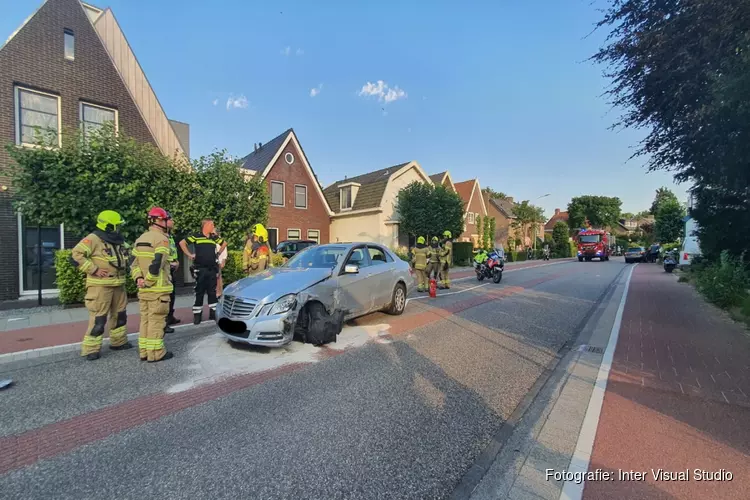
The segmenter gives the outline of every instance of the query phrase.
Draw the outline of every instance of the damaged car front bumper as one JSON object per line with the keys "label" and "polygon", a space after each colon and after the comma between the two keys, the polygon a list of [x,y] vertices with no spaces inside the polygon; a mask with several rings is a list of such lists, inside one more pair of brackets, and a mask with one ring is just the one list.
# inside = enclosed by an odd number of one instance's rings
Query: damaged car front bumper
{"label": "damaged car front bumper", "polygon": [[293,341],[298,312],[296,294],[288,294],[273,302],[255,301],[243,297],[227,296],[222,296],[217,307],[216,322],[222,335],[231,341],[253,345],[272,347],[281,347]]}

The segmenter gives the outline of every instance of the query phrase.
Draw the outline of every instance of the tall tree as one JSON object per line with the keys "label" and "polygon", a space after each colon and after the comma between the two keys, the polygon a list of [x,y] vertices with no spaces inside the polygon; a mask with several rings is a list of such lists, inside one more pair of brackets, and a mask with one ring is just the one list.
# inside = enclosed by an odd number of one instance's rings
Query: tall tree
{"label": "tall tree", "polygon": [[685,224],[683,221],[685,214],[685,209],[676,199],[664,199],[658,206],[658,210],[655,217],[654,232],[656,239],[663,243],[669,243],[674,242],[683,237]]}
{"label": "tall tree", "polygon": [[428,237],[439,236],[446,230],[450,231],[455,239],[463,233],[463,202],[458,194],[443,187],[415,181],[398,192],[396,207],[400,222],[400,229],[411,235]]}
{"label": "tall tree", "polygon": [[621,200],[616,197],[586,195],[573,198],[567,208],[569,216],[568,223],[571,230],[579,229],[584,226],[587,220],[594,228],[611,228],[617,224],[621,210]]}
{"label": "tall tree", "polygon": [[552,238],[555,252],[562,257],[570,257],[569,232],[569,227],[564,221],[558,221],[553,228]]}
{"label": "tall tree", "polygon": [[523,241],[527,234],[532,238],[540,236],[539,227],[546,221],[543,209],[532,204],[527,200],[514,204],[513,212],[515,216],[513,224],[517,230],[521,235]]}
{"label": "tall tree", "polygon": [[655,197],[650,208],[650,213],[656,216],[658,212],[661,205],[666,202],[670,202],[679,203],[679,201],[675,194],[669,189],[665,187],[661,187],[656,190]]}
{"label": "tall tree", "polygon": [[673,171],[677,180],[692,182],[696,203],[693,215],[701,228],[701,245],[704,252],[715,256],[724,248],[737,255],[750,246],[750,232],[745,230],[750,219],[750,169],[746,166],[750,153],[750,42],[750,2],[742,0],[614,0],[598,26],[611,31],[605,44],[592,59],[607,66],[605,74],[613,80],[608,95],[615,108],[626,110],[614,127],[644,128],[649,131],[635,155],[646,155],[648,169]]}
{"label": "tall tree", "polygon": [[484,187],[482,190],[483,193],[487,194],[492,198],[501,199],[505,199],[508,197],[505,192],[496,191],[490,187]]}

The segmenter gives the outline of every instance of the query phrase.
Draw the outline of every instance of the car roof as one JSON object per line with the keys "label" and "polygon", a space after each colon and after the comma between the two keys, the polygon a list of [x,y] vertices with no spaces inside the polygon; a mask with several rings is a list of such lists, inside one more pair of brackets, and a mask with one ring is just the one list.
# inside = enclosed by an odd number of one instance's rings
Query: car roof
{"label": "car roof", "polygon": [[318,243],[313,240],[284,240],[278,243],[279,245],[285,243],[312,243],[316,244]]}

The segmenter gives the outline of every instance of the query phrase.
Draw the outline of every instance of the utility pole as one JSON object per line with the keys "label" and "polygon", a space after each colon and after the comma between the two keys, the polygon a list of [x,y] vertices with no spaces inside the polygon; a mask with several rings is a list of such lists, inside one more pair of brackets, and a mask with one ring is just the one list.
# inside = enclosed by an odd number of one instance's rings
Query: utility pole
{"label": "utility pole", "polygon": [[[537,226],[537,222],[532,222],[533,228],[533,246],[534,258],[536,254],[535,252],[536,250],[536,238],[537,240],[536,234]],[[548,193],[541,196],[535,199],[535,201],[549,196],[552,195]]]}

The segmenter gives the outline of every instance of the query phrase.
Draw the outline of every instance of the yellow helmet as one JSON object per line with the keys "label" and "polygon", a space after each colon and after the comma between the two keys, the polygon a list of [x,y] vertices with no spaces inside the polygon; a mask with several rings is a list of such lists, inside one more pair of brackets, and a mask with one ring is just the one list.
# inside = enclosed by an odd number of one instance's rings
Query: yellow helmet
{"label": "yellow helmet", "polygon": [[434,242],[438,242],[439,240],[437,236],[433,236],[431,241]]}
{"label": "yellow helmet", "polygon": [[417,244],[425,244],[425,237],[421,236],[417,238]]}
{"label": "yellow helmet", "polygon": [[120,214],[112,210],[105,210],[100,213],[97,218],[97,222],[96,227],[101,230],[107,232],[117,232],[124,221]]}
{"label": "yellow helmet", "polygon": [[443,232],[443,235],[444,237],[449,239],[452,238],[452,235],[450,231],[447,230]]}
{"label": "yellow helmet", "polygon": [[261,243],[268,241],[268,232],[265,227],[261,224],[254,224],[251,229],[251,234],[257,236]]}

